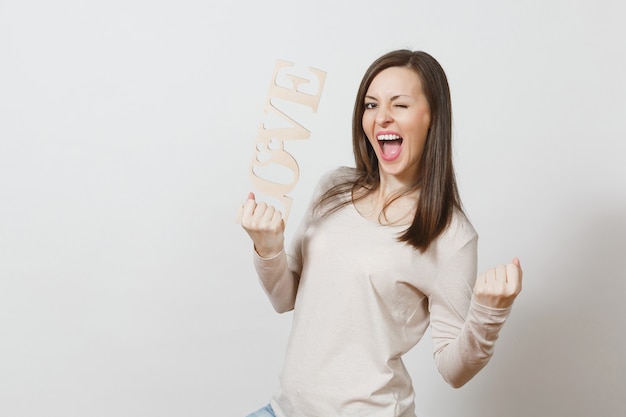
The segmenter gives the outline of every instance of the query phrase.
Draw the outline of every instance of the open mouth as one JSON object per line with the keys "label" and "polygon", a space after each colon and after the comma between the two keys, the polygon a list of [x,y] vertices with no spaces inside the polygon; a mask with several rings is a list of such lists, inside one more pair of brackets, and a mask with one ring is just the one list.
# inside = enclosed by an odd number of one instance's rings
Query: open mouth
{"label": "open mouth", "polygon": [[383,156],[386,160],[393,159],[398,156],[400,151],[403,140],[399,135],[393,134],[383,134],[376,136]]}

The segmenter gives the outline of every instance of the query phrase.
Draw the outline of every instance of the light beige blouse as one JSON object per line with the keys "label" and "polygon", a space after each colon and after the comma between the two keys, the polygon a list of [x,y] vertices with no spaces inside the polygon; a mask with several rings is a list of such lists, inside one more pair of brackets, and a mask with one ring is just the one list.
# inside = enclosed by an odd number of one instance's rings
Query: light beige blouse
{"label": "light beige blouse", "polygon": [[[493,355],[494,342],[511,309],[489,309],[472,301],[472,290],[477,274],[477,234],[465,215],[457,212],[446,231],[423,253],[396,239],[405,227],[379,225],[362,217],[351,204],[328,216],[319,218],[310,208],[295,234],[289,250],[267,260],[254,255],[254,264],[263,287],[277,311],[293,310],[293,321],[279,388],[271,403],[278,417],[415,417],[414,392],[411,380],[401,356],[417,344],[430,324],[437,368],[445,380],[454,387],[462,386],[481,370]],[[340,168],[328,174],[321,181],[312,200],[333,184],[354,175],[352,168]]]}

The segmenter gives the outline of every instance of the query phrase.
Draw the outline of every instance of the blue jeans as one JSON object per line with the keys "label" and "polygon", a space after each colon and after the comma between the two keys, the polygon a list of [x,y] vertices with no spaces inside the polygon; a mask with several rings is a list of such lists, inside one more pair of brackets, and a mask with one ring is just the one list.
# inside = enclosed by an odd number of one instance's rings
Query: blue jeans
{"label": "blue jeans", "polygon": [[247,416],[248,417],[276,417],[272,408],[269,404],[268,405]]}

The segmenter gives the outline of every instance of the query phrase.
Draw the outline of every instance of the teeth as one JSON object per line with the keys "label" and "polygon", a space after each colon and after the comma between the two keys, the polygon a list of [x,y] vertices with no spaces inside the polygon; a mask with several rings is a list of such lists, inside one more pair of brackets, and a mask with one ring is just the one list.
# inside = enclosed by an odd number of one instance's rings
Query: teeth
{"label": "teeth", "polygon": [[383,134],[385,135],[380,135],[376,138],[379,140],[384,140],[382,141],[391,140],[397,140],[401,139],[401,137],[397,135],[393,134]]}

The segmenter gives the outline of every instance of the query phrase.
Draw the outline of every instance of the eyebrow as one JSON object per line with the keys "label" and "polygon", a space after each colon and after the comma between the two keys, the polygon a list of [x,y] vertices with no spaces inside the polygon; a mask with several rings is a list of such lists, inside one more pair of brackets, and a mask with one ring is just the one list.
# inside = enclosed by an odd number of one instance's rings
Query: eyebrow
{"label": "eyebrow", "polygon": [[[400,95],[395,95],[391,97],[391,101],[393,101],[397,99],[405,97],[408,98],[412,98],[412,96],[405,94],[398,94]],[[369,95],[365,95],[364,99],[370,99],[378,101],[378,99],[374,97]]]}

